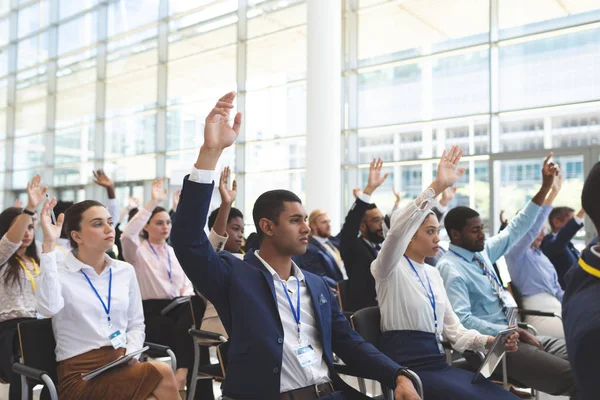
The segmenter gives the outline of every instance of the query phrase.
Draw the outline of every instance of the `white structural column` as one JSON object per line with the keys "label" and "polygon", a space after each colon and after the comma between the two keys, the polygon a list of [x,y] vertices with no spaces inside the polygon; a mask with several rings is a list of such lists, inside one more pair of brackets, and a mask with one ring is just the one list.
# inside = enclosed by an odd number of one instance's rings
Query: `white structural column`
{"label": "white structural column", "polygon": [[306,209],[309,214],[312,209],[319,208],[326,210],[330,214],[334,235],[340,225],[341,206],[341,107],[342,9],[342,1],[307,0],[307,76],[306,173],[305,177],[306,197]]}

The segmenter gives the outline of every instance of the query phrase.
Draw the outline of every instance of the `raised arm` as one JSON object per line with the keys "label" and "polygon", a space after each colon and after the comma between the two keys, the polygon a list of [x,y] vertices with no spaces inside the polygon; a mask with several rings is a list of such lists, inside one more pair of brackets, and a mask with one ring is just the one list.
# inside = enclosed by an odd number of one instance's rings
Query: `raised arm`
{"label": "raised arm", "polygon": [[108,199],[107,206],[108,211],[112,218],[112,226],[115,227],[119,220],[120,208],[115,193],[114,184],[110,178],[106,175],[102,169],[97,169],[99,170],[93,171],[94,177],[94,182],[99,185],[105,188],[107,192]]}
{"label": "raised arm", "polygon": [[123,252],[123,255],[126,261],[132,264],[135,264],[137,260],[137,251],[141,243],[139,236],[144,227],[148,222],[151,217],[152,211],[166,198],[167,190],[163,188],[163,178],[158,178],[153,182],[151,190],[151,199],[144,207],[140,209],[132,219],[128,223],[122,231],[121,240]]}
{"label": "raised arm", "polygon": [[46,200],[40,216],[40,223],[43,233],[43,239],[40,270],[40,273],[36,279],[36,283],[37,289],[35,293],[36,299],[36,309],[43,317],[52,317],[61,311],[64,306],[64,302],[55,255],[55,248],[61,232],[64,219],[64,213],[58,216],[56,225],[53,225],[51,219],[51,210],[56,206],[56,197],[51,200]]}
{"label": "raised arm", "polygon": [[392,216],[391,226],[380,252],[371,266],[371,272],[376,279],[385,280],[397,265],[427,214],[433,206],[435,197],[456,183],[464,173],[464,169],[457,170],[458,164],[463,153],[457,146],[453,146],[449,152],[444,151],[438,167],[436,178],[424,192],[414,201],[407,205],[404,209],[396,211]]}
{"label": "raised arm", "polygon": [[340,233],[340,251],[343,257],[350,247],[354,246],[358,236],[362,219],[369,205],[372,193],[387,179],[389,172],[381,176],[381,170],[384,162],[380,159],[372,159],[370,167],[367,186],[360,194],[360,189],[355,188],[353,192],[356,200],[347,215],[344,224]]}
{"label": "raised arm", "polygon": [[213,228],[212,228],[216,234],[222,237],[227,237],[226,229],[230,211],[233,203],[235,201],[237,194],[237,182],[233,179],[232,188],[233,189],[229,190],[229,180],[231,171],[229,167],[225,167],[220,176],[219,187],[219,191],[221,198],[221,203]]}
{"label": "raised arm", "polygon": [[[4,236],[11,242],[20,244],[27,229],[32,223],[32,216],[26,213],[27,212],[34,213],[39,205],[40,205],[47,191],[47,187],[41,187],[41,176],[37,173],[27,185],[28,202],[24,209],[25,212],[22,212],[14,221]],[[3,261],[4,264],[8,259]]]}
{"label": "raised arm", "polygon": [[553,154],[551,152],[544,161],[542,169],[542,177],[543,181],[540,189],[532,199],[511,221],[503,231],[487,240],[486,239],[485,249],[491,262],[494,263],[507,252],[532,228],[539,211],[552,187],[555,178],[558,174],[559,170],[557,166],[549,161]]}
{"label": "raised arm", "polygon": [[[235,117],[233,126],[229,125],[228,119],[236,93],[227,94],[220,99],[207,117],[204,132],[204,143],[201,148],[192,174],[184,182],[179,204],[171,235],[172,244],[178,259],[186,274],[197,289],[218,309],[226,306],[228,302],[228,290],[230,275],[230,267],[228,255],[221,257],[214,251],[204,231],[213,188],[212,176],[223,150],[233,144],[238,135],[242,118],[239,112]],[[228,326],[227,315],[221,315],[224,326]]]}

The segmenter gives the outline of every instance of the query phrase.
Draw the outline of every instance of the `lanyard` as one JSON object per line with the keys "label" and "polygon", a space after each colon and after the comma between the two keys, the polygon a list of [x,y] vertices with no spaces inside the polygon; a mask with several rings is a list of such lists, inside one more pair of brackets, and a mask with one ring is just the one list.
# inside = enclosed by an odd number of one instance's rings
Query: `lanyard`
{"label": "lanyard", "polygon": [[[482,269],[485,275],[486,275],[494,280],[498,285],[501,291],[504,289],[502,285],[495,274],[490,272],[485,264],[483,264],[483,268]],[[451,249],[450,250],[450,251],[465,261],[470,264],[472,264],[472,261],[468,261],[467,259],[455,251]]]}
{"label": "lanyard", "polygon": [[433,311],[435,327],[435,334],[437,335],[438,322],[437,317],[435,296],[431,286],[431,284],[427,273],[424,271],[427,278],[428,285],[429,287],[429,291],[424,284],[424,283],[410,259],[405,255],[404,256],[413,270],[418,279],[426,293]]}
{"label": "lanyard", "polygon": [[295,310],[285,285],[282,280],[280,280],[283,290],[286,296],[297,326],[298,342],[301,343],[300,328],[301,323],[300,320],[300,281],[297,277],[297,306]]}
{"label": "lanyard", "polygon": [[108,322],[110,326],[112,326],[111,322],[110,313],[111,303],[112,281],[112,270],[109,266],[109,276],[108,299],[108,307],[104,302],[93,284],[87,274],[81,270],[80,271],[85,277],[96,295],[100,301],[107,315]]}
{"label": "lanyard", "polygon": [[600,271],[591,266],[584,261],[583,258],[579,258],[579,264],[582,269],[589,274],[597,278],[600,278]]}
{"label": "lanyard", "polygon": [[[173,283],[172,278],[172,266],[170,254],[167,247],[168,267],[167,272],[171,284]],[[149,246],[154,253],[159,262],[160,262],[160,256],[150,242],[149,240],[148,242]]]}
{"label": "lanyard", "polygon": [[[27,276],[32,286],[34,293],[36,290],[36,285],[35,280],[31,273],[26,267],[22,260],[21,259],[17,257],[17,260],[23,270]],[[31,259],[31,260],[33,264],[36,277],[39,275],[39,269],[35,260]]]}

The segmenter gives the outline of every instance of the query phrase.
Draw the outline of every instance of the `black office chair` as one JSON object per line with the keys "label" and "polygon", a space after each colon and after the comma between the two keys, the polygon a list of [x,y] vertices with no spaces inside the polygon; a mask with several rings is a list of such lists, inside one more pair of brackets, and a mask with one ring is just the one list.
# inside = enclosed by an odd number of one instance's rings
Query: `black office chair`
{"label": "black office chair", "polygon": [[221,382],[224,380],[225,375],[221,363],[200,365],[200,356],[201,348],[203,347],[207,349],[211,347],[217,347],[228,341],[223,335],[217,333],[194,329],[190,329],[189,333],[194,339],[194,365],[191,373],[191,377],[187,395],[187,400],[193,400],[195,395],[198,380],[209,379]]}
{"label": "black office chair", "polygon": [[[508,289],[512,294],[518,307],[520,316],[522,321],[524,321],[526,316],[535,316],[553,318],[558,318],[562,321],[562,316],[558,314],[550,312],[546,312],[537,310],[531,310],[523,308],[522,295],[518,288],[511,281],[508,285]],[[538,333],[535,328],[530,325],[523,329],[528,329],[533,330],[534,335]]]}
{"label": "black office chair", "polygon": [[[375,306],[376,307],[370,307],[359,310],[352,315],[351,322],[354,330],[358,333],[369,343],[378,348],[381,335],[381,331],[380,326],[381,316],[379,307]],[[424,399],[423,387],[420,379],[417,374],[412,371],[407,370],[409,376],[419,395]],[[393,391],[389,388],[382,386],[382,390],[385,398],[390,400],[393,399]]]}
{"label": "black office chair", "polygon": [[[18,324],[18,330],[21,352],[21,361],[13,364],[12,368],[15,373],[21,375],[22,389],[22,400],[29,400],[29,385],[34,385],[41,384],[46,387],[51,400],[58,400],[57,387],[56,357],[55,352],[56,344],[52,328],[52,321],[49,317],[48,319],[34,320],[22,322]],[[174,355],[168,347],[145,342],[143,346],[148,346],[155,354],[167,355],[171,354],[172,360],[172,365],[176,365],[176,360]]]}

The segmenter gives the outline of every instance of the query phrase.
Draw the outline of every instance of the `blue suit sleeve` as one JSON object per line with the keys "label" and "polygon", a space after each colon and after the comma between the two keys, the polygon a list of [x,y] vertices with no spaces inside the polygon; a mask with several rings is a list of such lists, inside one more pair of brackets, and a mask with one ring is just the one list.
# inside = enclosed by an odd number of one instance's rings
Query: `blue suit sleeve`
{"label": "blue suit sleeve", "polygon": [[309,247],[306,253],[302,255],[293,257],[294,261],[297,263],[299,267],[323,278],[330,287],[335,288],[337,287],[337,282],[333,279],[327,276],[327,272],[323,264],[325,262],[320,254],[313,250]]}
{"label": "blue suit sleeve", "polygon": [[544,241],[542,245],[542,250],[546,255],[550,257],[556,254],[562,253],[583,225],[577,223],[573,217],[563,226],[555,236],[549,235],[547,240]]}
{"label": "blue suit sleeve", "polygon": [[355,331],[351,327],[347,319],[340,311],[337,301],[331,292],[328,295],[331,306],[332,332],[332,349],[348,366],[353,372],[362,377],[369,379],[376,380],[391,388],[395,388],[395,378],[399,370],[404,368],[382,353],[369,343],[368,343]]}
{"label": "blue suit sleeve", "polygon": [[219,256],[213,249],[204,230],[213,189],[213,184],[207,184],[192,182],[185,177],[176,217],[173,224],[171,239],[175,253],[184,271],[195,287],[210,301],[218,308],[228,303],[228,289],[231,271],[231,265],[227,258]]}

